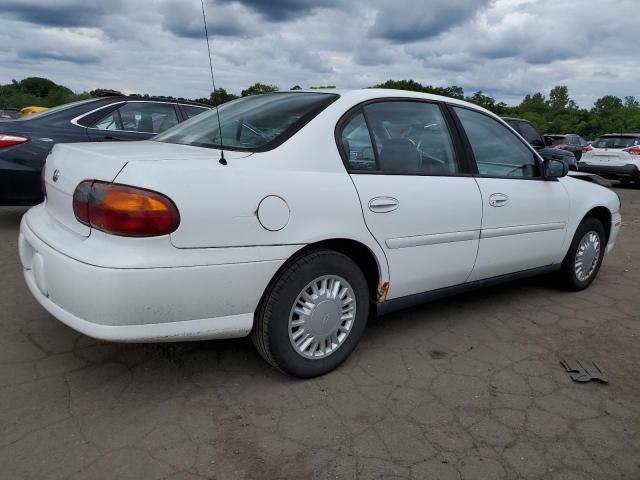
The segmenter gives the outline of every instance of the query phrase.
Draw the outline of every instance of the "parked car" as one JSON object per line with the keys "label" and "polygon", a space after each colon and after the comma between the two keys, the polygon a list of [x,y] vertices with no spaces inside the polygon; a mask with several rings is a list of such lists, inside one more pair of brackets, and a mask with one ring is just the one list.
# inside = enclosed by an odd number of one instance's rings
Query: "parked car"
{"label": "parked car", "polygon": [[579,161],[583,153],[584,149],[588,146],[588,142],[580,136],[576,134],[548,134],[544,136],[551,139],[551,146],[559,149],[566,150],[574,154],[576,161]]}
{"label": "parked car", "polygon": [[554,272],[567,289],[582,290],[595,279],[606,251],[613,247],[621,224],[619,197],[609,189],[567,177],[567,164],[554,158],[546,160],[498,117],[475,105],[455,99],[407,91],[370,89],[340,92],[283,92],[237,99],[211,111],[145,142],[57,144],[48,158],[43,176],[47,199],[24,214],[18,246],[27,285],[36,299],[56,318],[86,335],[110,341],[174,341],[238,337],[250,334],[261,356],[283,371],[303,378],[330,372],[351,354],[363,333],[370,311],[382,314],[447,295],[526,276]]}
{"label": "parked car", "polygon": [[546,138],[528,121],[524,119],[504,117],[502,118],[533,147],[543,159],[556,159],[564,161],[567,164],[570,171],[575,171],[579,169],[574,155],[566,150],[554,147],[552,140]]}
{"label": "parked car", "polygon": [[0,205],[32,205],[43,200],[40,184],[40,175],[47,156],[56,143],[126,140],[143,140],[195,115],[208,110],[208,106],[188,102],[146,98],[112,97],[98,98],[76,102],[49,109],[17,120],[0,121]]}
{"label": "parked car", "polygon": [[0,109],[0,120],[5,120],[9,119],[10,120],[20,118],[20,111],[16,109]]}
{"label": "parked car", "polygon": [[626,133],[624,134],[608,134],[598,137],[590,146],[586,147],[580,163],[580,170],[595,173],[609,179],[619,180],[625,184],[631,182],[640,183],[640,133]]}

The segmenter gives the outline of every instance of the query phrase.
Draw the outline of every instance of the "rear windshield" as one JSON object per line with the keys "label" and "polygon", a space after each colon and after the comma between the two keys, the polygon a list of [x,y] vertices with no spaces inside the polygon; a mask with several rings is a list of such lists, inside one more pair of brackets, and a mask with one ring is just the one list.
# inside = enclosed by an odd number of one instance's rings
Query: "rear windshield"
{"label": "rear windshield", "polygon": [[338,98],[338,95],[322,93],[276,93],[245,97],[225,104],[219,107],[221,130],[219,126],[217,112],[213,109],[179,125],[153,138],[157,141],[205,147],[249,151],[262,151],[274,148],[283,142],[301,128],[327,106]]}
{"label": "rear windshield", "polygon": [[624,136],[608,136],[606,137],[600,137],[595,140],[592,144],[593,147],[598,148],[617,148],[619,149],[640,145],[640,137]]}
{"label": "rear windshield", "polygon": [[51,115],[67,109],[73,108],[83,104],[92,102],[96,100],[95,98],[91,98],[61,105],[37,112],[21,118],[18,120],[23,121],[28,120],[37,119]]}

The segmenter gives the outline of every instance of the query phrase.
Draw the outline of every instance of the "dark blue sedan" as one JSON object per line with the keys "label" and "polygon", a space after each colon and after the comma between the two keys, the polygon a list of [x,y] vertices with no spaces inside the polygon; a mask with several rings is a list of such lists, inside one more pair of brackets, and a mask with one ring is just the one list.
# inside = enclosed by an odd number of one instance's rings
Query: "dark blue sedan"
{"label": "dark blue sedan", "polygon": [[186,101],[141,97],[111,96],[80,101],[49,109],[31,116],[14,120],[0,120],[0,205],[28,205],[41,202],[43,198],[40,186],[40,175],[47,156],[56,143],[145,140],[175,125],[209,109],[208,106]]}

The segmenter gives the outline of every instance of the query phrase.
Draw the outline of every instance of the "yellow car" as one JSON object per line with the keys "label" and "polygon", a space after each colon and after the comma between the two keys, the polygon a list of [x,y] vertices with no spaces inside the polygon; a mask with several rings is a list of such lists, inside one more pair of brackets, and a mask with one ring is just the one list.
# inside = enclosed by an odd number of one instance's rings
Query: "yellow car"
{"label": "yellow car", "polygon": [[24,108],[20,110],[20,114],[22,118],[23,117],[46,110],[47,110],[48,107],[35,106],[30,106]]}

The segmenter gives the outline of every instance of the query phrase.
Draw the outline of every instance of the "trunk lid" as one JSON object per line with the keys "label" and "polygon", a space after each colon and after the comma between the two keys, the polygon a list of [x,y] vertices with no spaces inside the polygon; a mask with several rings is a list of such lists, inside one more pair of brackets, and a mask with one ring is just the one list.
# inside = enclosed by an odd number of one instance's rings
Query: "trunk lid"
{"label": "trunk lid", "polygon": [[[72,207],[73,194],[79,183],[85,180],[97,180],[112,182],[127,163],[169,160],[206,159],[216,161],[219,157],[219,150],[153,141],[142,141],[140,142],[119,142],[56,144],[46,160],[44,177],[47,192],[46,209],[50,216],[68,229],[79,235],[87,237],[91,234],[91,228],[77,221]],[[250,155],[245,152],[225,152],[225,157],[238,158]]]}

